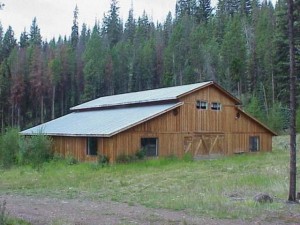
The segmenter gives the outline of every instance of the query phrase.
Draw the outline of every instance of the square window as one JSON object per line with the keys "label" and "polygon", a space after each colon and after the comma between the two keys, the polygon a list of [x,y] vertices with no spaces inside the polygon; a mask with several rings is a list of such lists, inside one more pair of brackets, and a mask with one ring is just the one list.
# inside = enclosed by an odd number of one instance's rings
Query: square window
{"label": "square window", "polygon": [[158,154],[158,139],[156,138],[141,138],[141,146],[146,152],[146,156],[150,156],[149,157],[153,156],[157,156]]}
{"label": "square window", "polygon": [[211,110],[216,110],[220,111],[221,109],[221,103],[217,102],[212,102],[211,105]]}
{"label": "square window", "polygon": [[196,104],[196,108],[199,109],[207,110],[208,108],[208,103],[205,101],[203,101],[197,100]]}
{"label": "square window", "polygon": [[88,137],[87,140],[87,155],[96,156],[97,154],[97,138],[93,137]]}

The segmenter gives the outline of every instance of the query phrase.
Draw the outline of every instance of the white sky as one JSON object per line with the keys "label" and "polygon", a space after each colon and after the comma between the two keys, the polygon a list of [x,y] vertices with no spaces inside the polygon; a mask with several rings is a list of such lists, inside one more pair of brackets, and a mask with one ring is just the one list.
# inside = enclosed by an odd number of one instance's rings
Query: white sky
{"label": "white sky", "polygon": [[[5,32],[10,24],[15,32],[15,37],[18,41],[21,33],[25,28],[28,33],[34,17],[37,17],[37,23],[40,29],[43,40],[47,39],[48,40],[52,39],[53,37],[58,38],[59,35],[70,35],[73,21],[73,12],[77,3],[79,10],[79,22],[80,30],[83,23],[85,23],[91,28],[93,27],[96,19],[100,20],[102,23],[103,14],[108,12],[110,8],[110,0],[0,0],[0,2],[5,4],[4,10],[0,10],[0,21]],[[118,0],[120,9],[119,12],[124,24],[128,18],[128,14],[132,1],[134,10],[134,17],[137,18],[142,15],[144,9],[151,20],[155,22],[158,21],[163,22],[170,10],[174,16],[176,0]],[[216,5],[217,0],[211,0],[212,5]]]}
{"label": "white sky", "polygon": [[[73,12],[77,3],[79,10],[79,23],[80,29],[83,22],[92,28],[96,19],[102,21],[103,14],[108,12],[110,8],[110,0],[1,0],[1,2],[5,4],[4,10],[0,11],[0,20],[5,32],[9,25],[11,25],[15,33],[15,38],[19,41],[20,34],[25,28],[28,33],[33,19],[36,16],[38,25],[41,30],[41,34],[43,38],[49,40],[54,37],[62,36],[71,34],[71,29],[73,21]],[[119,11],[121,19],[126,22],[131,4],[132,1],[133,5],[135,19],[142,15],[144,9],[151,20],[151,17],[155,23],[157,21],[164,21],[169,11],[171,11],[174,15],[176,0],[126,0],[118,0],[120,9]]]}

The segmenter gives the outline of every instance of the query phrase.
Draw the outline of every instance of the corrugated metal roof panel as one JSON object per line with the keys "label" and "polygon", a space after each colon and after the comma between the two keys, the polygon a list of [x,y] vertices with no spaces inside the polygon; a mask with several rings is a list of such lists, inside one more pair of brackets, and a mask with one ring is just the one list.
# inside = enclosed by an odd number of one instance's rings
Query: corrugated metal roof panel
{"label": "corrugated metal roof panel", "polygon": [[171,87],[144,91],[139,92],[135,92],[117,95],[107,96],[96,99],[82,104],[71,108],[71,110],[80,110],[93,108],[113,106],[120,105],[125,105],[139,103],[155,102],[159,101],[168,100],[172,100],[176,99],[180,96],[195,89],[203,87],[214,82],[208,81],[210,82],[205,82],[187,85]]}
{"label": "corrugated metal roof panel", "polygon": [[132,127],[180,106],[183,103],[172,103],[168,104],[147,106],[132,107],[109,109],[105,109],[96,111],[74,112],[59,118],[40,125],[21,132],[21,134],[28,135],[32,135],[41,133],[46,135],[55,136],[94,136],[105,137],[110,136]]}

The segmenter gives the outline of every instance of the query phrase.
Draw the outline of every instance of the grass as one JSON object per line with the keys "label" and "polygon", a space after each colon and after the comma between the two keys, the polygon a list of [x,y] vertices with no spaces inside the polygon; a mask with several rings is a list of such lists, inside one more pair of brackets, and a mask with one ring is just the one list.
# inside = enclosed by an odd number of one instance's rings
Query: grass
{"label": "grass", "polygon": [[[96,201],[109,200],[128,203],[130,205],[140,204],[152,208],[164,208],[174,210],[185,210],[191,214],[208,216],[220,218],[251,218],[269,213],[282,213],[286,211],[291,211],[300,214],[300,207],[291,207],[285,203],[288,195],[289,152],[282,147],[280,143],[286,143],[285,137],[279,137],[274,142],[274,151],[270,153],[263,153],[238,155],[211,160],[206,160],[190,162],[173,158],[157,159],[129,164],[108,166],[103,168],[94,164],[85,163],[72,165],[67,165],[65,161],[57,161],[44,164],[43,168],[38,171],[28,167],[18,167],[7,170],[0,170],[0,194],[3,193],[51,197],[56,198],[71,198],[88,199]],[[275,201],[271,204],[258,204],[253,201],[253,197],[260,192],[265,192],[275,196]],[[300,179],[298,174],[298,188]]]}

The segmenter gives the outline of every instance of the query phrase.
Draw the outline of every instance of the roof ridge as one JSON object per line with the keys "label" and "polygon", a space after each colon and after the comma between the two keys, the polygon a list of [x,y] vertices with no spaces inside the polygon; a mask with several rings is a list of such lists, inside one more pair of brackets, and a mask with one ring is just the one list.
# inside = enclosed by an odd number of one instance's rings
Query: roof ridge
{"label": "roof ridge", "polygon": [[134,104],[145,103],[165,101],[175,100],[179,97],[194,90],[208,85],[214,83],[213,81],[203,82],[178,86],[166,87],[154,89],[146,90],[135,92],[131,92],[120,94],[100,97],[95,99],[70,108],[71,111],[85,110],[98,108],[127,105]]}

